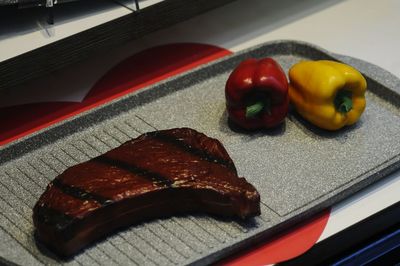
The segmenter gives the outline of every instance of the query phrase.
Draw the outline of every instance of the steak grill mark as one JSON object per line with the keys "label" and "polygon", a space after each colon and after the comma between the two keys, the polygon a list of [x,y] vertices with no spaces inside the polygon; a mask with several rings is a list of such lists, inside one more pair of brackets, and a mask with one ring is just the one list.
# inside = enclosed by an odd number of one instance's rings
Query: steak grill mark
{"label": "steak grill mark", "polygon": [[65,184],[59,179],[61,178],[55,178],[52,182],[54,186],[61,190],[64,193],[75,198],[79,199],[83,201],[88,200],[93,200],[104,206],[105,205],[111,204],[113,201],[110,199],[105,198],[99,195],[92,193],[80,188]]}
{"label": "steak grill mark", "polygon": [[59,211],[45,206],[39,205],[38,204],[35,208],[36,215],[38,220],[38,222],[43,223],[49,225],[53,225],[58,230],[62,230],[68,226],[73,222],[75,218]]}
{"label": "steak grill mark", "polygon": [[173,181],[157,173],[149,171],[149,170],[135,166],[135,165],[131,164],[118,160],[112,159],[108,157],[103,155],[95,158],[93,160],[100,163],[109,165],[110,166],[114,166],[120,169],[122,169],[134,174],[139,175],[148,179],[154,184],[159,185],[163,185],[169,187],[172,185]]}
{"label": "steak grill mark", "polygon": [[172,144],[182,150],[186,152],[196,156],[205,161],[222,165],[235,172],[236,172],[236,169],[233,163],[224,159],[220,158],[209,153],[205,151],[194,147],[190,145],[183,141],[163,133],[160,131],[156,131],[154,132],[150,132],[145,135],[150,136],[163,142],[169,143]]}

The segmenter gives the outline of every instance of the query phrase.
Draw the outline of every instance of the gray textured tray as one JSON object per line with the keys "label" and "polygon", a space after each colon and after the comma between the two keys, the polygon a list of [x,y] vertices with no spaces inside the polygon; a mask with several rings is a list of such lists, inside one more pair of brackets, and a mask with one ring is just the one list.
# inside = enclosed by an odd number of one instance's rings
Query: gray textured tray
{"label": "gray textured tray", "polygon": [[[174,127],[191,127],[221,140],[235,162],[240,175],[245,176],[260,192],[262,200],[262,215],[246,223],[238,221],[222,220],[207,216],[193,215],[156,220],[131,227],[112,236],[86,250],[67,263],[83,265],[101,264],[105,265],[124,264],[206,264],[217,260],[245,246],[258,241],[318,212],[383,177],[400,166],[400,80],[384,70],[363,61],[333,54],[309,44],[290,41],[279,41],[262,45],[228,57],[135,93],[64,122],[0,149],[0,239],[0,256],[10,261],[27,265],[51,264],[58,261],[44,250],[39,251],[34,239],[31,217],[33,205],[44,190],[48,182],[68,167],[88,159],[113,148],[143,132]],[[227,126],[224,98],[224,84],[231,69],[245,58],[272,56],[286,69],[301,59],[336,59],[350,64],[361,70],[368,79],[367,108],[357,126],[334,133],[329,133],[316,129],[292,114],[287,118],[284,126],[276,130],[247,134],[233,130]]]}

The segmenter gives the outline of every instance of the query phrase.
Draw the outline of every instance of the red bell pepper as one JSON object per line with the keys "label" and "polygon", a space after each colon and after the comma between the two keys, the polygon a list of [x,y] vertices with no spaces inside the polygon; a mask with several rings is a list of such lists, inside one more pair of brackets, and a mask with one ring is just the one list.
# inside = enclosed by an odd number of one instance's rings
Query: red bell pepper
{"label": "red bell pepper", "polygon": [[250,130],[264,128],[271,128],[276,126],[282,122],[288,113],[289,100],[288,91],[288,82],[284,72],[278,63],[271,58],[265,58],[260,60],[254,59],[248,59],[239,64],[230,75],[227,81],[225,89],[226,102],[229,119],[241,127]]}

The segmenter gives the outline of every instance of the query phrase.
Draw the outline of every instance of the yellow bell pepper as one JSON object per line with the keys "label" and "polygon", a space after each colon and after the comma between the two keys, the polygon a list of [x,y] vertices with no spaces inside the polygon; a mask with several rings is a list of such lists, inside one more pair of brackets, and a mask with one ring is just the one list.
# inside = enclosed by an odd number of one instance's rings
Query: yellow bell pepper
{"label": "yellow bell pepper", "polygon": [[289,77],[290,81],[289,90],[289,96],[292,104],[300,115],[313,124],[324,129],[331,130],[336,130],[341,128],[346,125],[352,125],[359,119],[366,106],[365,93],[367,85],[366,81],[362,74],[351,66],[333,61],[323,60],[318,61],[303,61],[296,64],[289,69]]}

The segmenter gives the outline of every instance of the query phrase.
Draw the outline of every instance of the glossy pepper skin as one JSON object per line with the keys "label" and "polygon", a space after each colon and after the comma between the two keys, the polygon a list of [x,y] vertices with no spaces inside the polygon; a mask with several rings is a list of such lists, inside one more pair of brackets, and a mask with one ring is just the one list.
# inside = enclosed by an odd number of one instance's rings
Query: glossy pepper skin
{"label": "glossy pepper skin", "polygon": [[279,64],[271,58],[265,58],[260,60],[254,59],[248,59],[242,62],[233,70],[228,79],[225,88],[226,104],[229,117],[234,123],[243,128],[250,130],[275,127],[283,121],[288,112],[289,99],[288,92],[288,82],[285,74]]}
{"label": "glossy pepper skin", "polygon": [[366,105],[365,94],[367,84],[365,79],[360,72],[348,65],[333,61],[323,60],[318,61],[303,61],[296,64],[289,69],[289,81],[290,79],[289,92],[290,100],[300,115],[313,124],[321,128],[329,130],[337,130],[347,125],[351,125],[357,122],[364,110]]}

